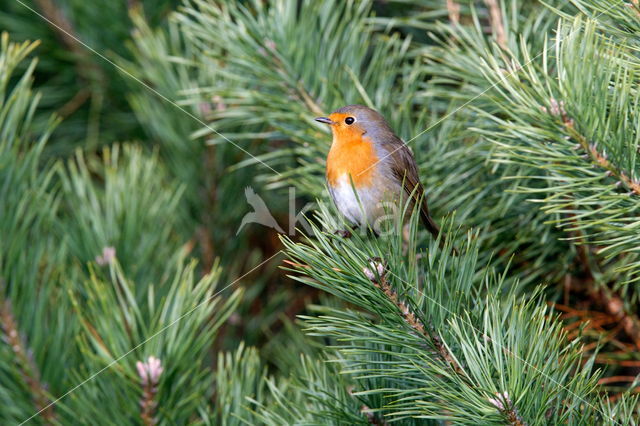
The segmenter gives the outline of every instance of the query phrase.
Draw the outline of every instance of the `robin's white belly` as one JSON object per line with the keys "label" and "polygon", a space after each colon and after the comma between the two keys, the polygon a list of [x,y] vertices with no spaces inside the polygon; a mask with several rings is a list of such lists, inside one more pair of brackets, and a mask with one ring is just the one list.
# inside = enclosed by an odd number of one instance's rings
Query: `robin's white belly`
{"label": "robin's white belly", "polygon": [[390,201],[393,197],[388,197],[394,192],[398,195],[400,187],[398,186],[396,191],[385,189],[385,185],[373,185],[354,189],[348,176],[345,172],[338,180],[335,186],[329,186],[331,195],[338,209],[347,219],[351,223],[358,226],[369,226],[377,228],[377,220],[382,219],[386,215],[394,215],[397,203]]}

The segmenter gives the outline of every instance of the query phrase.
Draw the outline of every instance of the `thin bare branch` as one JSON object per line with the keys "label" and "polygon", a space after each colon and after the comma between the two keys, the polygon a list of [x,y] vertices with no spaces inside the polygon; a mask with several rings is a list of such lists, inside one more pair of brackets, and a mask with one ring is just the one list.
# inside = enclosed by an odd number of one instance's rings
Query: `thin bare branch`
{"label": "thin bare branch", "polygon": [[428,330],[422,322],[411,310],[404,302],[399,299],[397,294],[388,283],[385,272],[386,268],[381,260],[372,259],[370,266],[364,270],[366,276],[369,278],[376,288],[378,288],[387,296],[389,300],[397,306],[407,324],[419,334],[432,342],[440,357],[454,369],[459,374],[466,377],[466,374],[453,357],[442,341],[439,335],[433,330]]}
{"label": "thin bare branch", "polygon": [[503,17],[501,9],[498,0],[483,0],[489,9],[490,17],[490,21],[493,35],[494,35],[498,44],[501,48],[506,49],[507,47],[507,39],[503,21]]}
{"label": "thin bare branch", "polygon": [[459,24],[460,20],[460,5],[454,0],[446,0],[446,5],[450,22],[455,25]]}
{"label": "thin bare branch", "polygon": [[[589,158],[597,165],[606,170],[607,174],[617,178],[619,182],[629,189],[631,194],[640,195],[640,182],[631,178],[628,174],[621,170],[608,159],[606,153],[602,153],[598,150],[597,143],[591,143],[577,130],[573,119],[569,117],[564,109],[562,102],[552,101],[553,104],[557,104],[559,113],[561,115],[564,126],[570,136],[578,141],[580,148],[587,152],[587,158]],[[555,107],[552,104],[552,109]]]}

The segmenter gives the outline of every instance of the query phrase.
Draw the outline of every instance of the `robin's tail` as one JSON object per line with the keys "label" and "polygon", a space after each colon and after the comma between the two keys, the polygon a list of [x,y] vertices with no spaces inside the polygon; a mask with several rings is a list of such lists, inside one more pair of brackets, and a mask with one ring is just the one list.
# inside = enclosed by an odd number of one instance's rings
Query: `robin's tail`
{"label": "robin's tail", "polygon": [[[446,239],[446,235],[440,228],[436,223],[431,216],[429,212],[427,203],[426,196],[423,196],[421,204],[420,213],[421,220],[428,231],[432,234],[434,238],[440,237],[439,246],[443,249]],[[454,256],[458,256],[458,251],[454,248],[452,248],[452,253]]]}
{"label": "robin's tail", "polygon": [[[437,225],[430,215],[425,206],[421,210],[421,220],[428,231],[436,238],[440,235],[441,231],[440,227]],[[444,233],[442,239],[444,241]],[[427,203],[422,203],[425,204]]]}

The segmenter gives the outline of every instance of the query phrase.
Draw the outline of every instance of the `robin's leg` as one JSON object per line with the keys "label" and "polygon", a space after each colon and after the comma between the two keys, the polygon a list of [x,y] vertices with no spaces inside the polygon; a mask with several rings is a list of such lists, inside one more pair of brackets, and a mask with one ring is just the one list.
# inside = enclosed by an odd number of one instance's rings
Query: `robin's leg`
{"label": "robin's leg", "polygon": [[[351,238],[353,233],[348,230],[337,230],[333,233],[343,238]],[[378,232],[375,230],[367,226],[366,230],[366,234],[373,237],[378,238],[379,236]],[[359,226],[355,226],[352,228],[354,232],[355,231],[359,229]]]}
{"label": "robin's leg", "polygon": [[[352,232],[348,230],[339,230],[341,229],[334,231],[334,234],[339,236],[343,238],[351,238],[352,236]],[[351,227],[353,231],[357,231],[360,227],[359,224],[352,224]]]}
{"label": "robin's leg", "polygon": [[352,233],[348,230],[336,230],[334,233],[334,234],[346,239],[346,238],[350,238],[352,237]]}

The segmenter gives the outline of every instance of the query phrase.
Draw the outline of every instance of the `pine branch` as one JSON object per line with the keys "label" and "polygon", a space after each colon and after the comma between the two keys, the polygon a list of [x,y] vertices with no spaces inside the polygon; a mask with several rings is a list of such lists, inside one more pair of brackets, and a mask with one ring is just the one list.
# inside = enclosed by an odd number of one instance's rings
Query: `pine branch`
{"label": "pine branch", "polygon": [[[118,262],[114,261],[108,267],[108,275],[95,271],[81,289],[72,294],[75,311],[83,326],[78,343],[84,355],[85,370],[103,372],[85,385],[86,391],[67,401],[69,408],[83,414],[78,423],[88,423],[91,418],[107,416],[116,424],[130,423],[132,417],[139,417],[146,426],[168,421],[183,424],[199,417],[212,385],[206,358],[221,326],[237,308],[242,295],[241,288],[222,297],[216,289],[221,270],[216,264],[210,273],[199,279],[195,261],[183,266],[182,261],[168,267],[166,281],[146,288],[145,293],[136,298],[135,294],[140,286],[126,278]],[[139,361],[134,363],[130,358],[113,365],[113,360],[124,354],[137,353]],[[181,392],[164,392],[166,382],[166,389],[180,388]],[[140,355],[146,353],[158,354],[150,357]],[[122,408],[114,412],[113,405]],[[104,280],[98,277],[106,275]]]}
{"label": "pine branch", "polygon": [[578,141],[583,150],[587,153],[588,158],[592,159],[596,165],[606,170],[607,176],[612,176],[618,179],[620,184],[625,184],[623,185],[632,191],[628,194],[640,195],[640,183],[638,180],[632,179],[623,171],[614,165],[608,158],[606,152],[600,153],[598,150],[598,143],[591,143],[581,134],[575,128],[573,120],[563,117],[563,122],[569,135]]}
{"label": "pine branch", "polygon": [[39,371],[32,358],[31,354],[21,336],[14,316],[12,310],[11,302],[6,298],[0,297],[0,326],[4,333],[3,340],[11,347],[22,378],[29,388],[35,409],[46,423],[53,423],[57,420],[53,405],[51,405],[46,386],[41,380]]}
{"label": "pine branch", "polygon": [[397,306],[407,324],[419,335],[424,337],[434,345],[439,355],[443,361],[453,368],[454,371],[462,376],[466,376],[465,372],[457,363],[443,343],[441,339],[431,326],[428,331],[422,322],[411,310],[404,302],[400,300],[397,294],[392,288],[388,282],[386,276],[387,268],[381,258],[375,258],[370,260],[370,265],[362,270],[369,280],[373,283],[375,287],[381,290],[393,304]]}
{"label": "pine branch", "polygon": [[[627,136],[634,133],[637,104],[633,83],[636,75],[625,46],[616,44],[598,34],[595,23],[576,19],[570,24],[562,25],[559,40],[555,47],[555,56],[547,46],[546,57],[554,57],[555,65],[546,64],[541,66],[532,61],[522,68],[517,56],[531,57],[531,53],[511,53],[512,61],[504,64],[491,58],[485,70],[485,78],[495,84],[495,91],[491,98],[493,102],[477,109],[483,115],[496,123],[498,128],[479,129],[496,147],[491,159],[501,165],[513,168],[503,175],[517,183],[513,189],[533,197],[527,200],[542,203],[542,211],[550,215],[549,222],[570,232],[578,228],[598,245],[598,256],[609,261],[606,274],[625,284],[639,279],[637,232],[638,224],[634,213],[638,205],[634,175],[637,159],[634,153],[637,142]],[[616,189],[610,177],[617,177],[620,186],[628,190],[633,197]],[[501,70],[506,66],[511,72],[505,77]],[[584,150],[584,156],[575,155],[576,148]],[[575,221],[566,213],[574,213],[579,220]],[[597,149],[594,139],[606,149]],[[557,101],[558,92],[564,101]]]}
{"label": "pine branch", "polygon": [[549,109],[542,107],[542,110],[560,118],[565,129],[569,136],[579,142],[575,148],[581,147],[586,153],[584,158],[590,159],[598,166],[606,170],[606,175],[615,177],[619,180],[619,184],[623,184],[631,190],[630,194],[640,195],[640,182],[632,179],[609,160],[606,152],[598,152],[598,142],[589,142],[587,138],[576,129],[575,120],[569,116],[564,107],[564,101],[558,101],[552,98],[550,101],[551,105]]}

